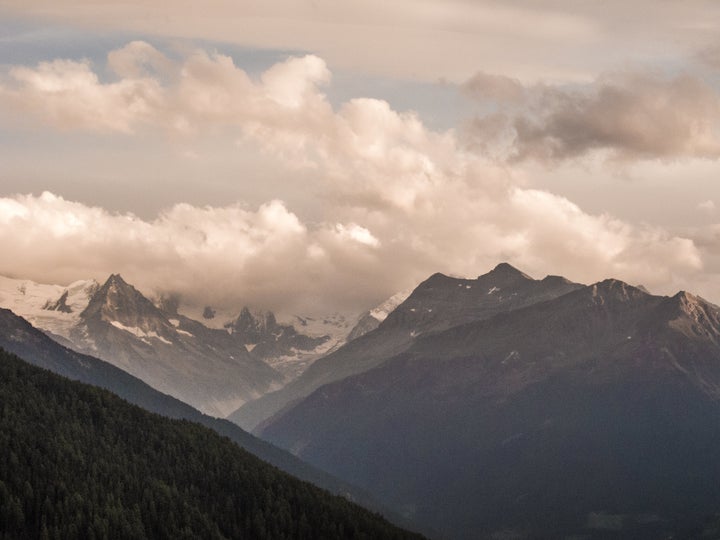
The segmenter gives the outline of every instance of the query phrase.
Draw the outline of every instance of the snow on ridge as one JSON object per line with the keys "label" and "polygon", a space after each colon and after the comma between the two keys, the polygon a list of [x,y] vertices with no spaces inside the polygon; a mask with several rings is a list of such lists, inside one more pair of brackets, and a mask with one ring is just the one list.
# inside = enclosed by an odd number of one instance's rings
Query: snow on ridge
{"label": "snow on ridge", "polygon": [[128,327],[117,321],[111,321],[110,324],[115,327],[119,329],[129,333],[137,337],[142,340],[149,338],[154,338],[159,340],[168,345],[173,345],[170,341],[157,334],[157,332],[153,331],[147,332],[137,327]]}
{"label": "snow on ridge", "polygon": [[406,289],[395,294],[378,306],[369,311],[371,316],[380,322],[383,322],[388,316],[394,310],[409,297],[413,289]]}

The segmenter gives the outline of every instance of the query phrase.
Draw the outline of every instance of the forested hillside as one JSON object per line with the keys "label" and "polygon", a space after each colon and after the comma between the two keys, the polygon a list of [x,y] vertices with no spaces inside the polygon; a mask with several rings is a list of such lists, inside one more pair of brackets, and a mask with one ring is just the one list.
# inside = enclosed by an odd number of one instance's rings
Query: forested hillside
{"label": "forested hillside", "polygon": [[0,538],[169,538],[293,538],[302,539],[337,538],[398,539],[419,537],[396,528],[379,516],[273,468],[207,428],[185,421],[171,420],[147,412],[102,389],[74,382],[30,365],[15,356],[0,350]]}

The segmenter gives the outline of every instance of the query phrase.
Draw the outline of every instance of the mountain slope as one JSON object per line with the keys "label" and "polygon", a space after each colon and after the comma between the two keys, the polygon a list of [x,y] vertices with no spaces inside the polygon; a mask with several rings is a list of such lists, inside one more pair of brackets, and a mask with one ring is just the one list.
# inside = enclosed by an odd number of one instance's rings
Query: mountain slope
{"label": "mountain slope", "polygon": [[70,338],[77,349],[105,360],[136,376],[162,392],[170,394],[209,414],[222,417],[247,400],[257,397],[280,383],[282,377],[265,363],[250,354],[225,331],[206,328],[201,324],[181,316],[170,318],[118,275],[112,275],[94,294],[80,316],[79,322],[71,331]]}
{"label": "mountain slope", "polygon": [[260,434],[329,472],[369,489],[385,503],[453,538],[482,538],[500,534],[520,538],[553,538],[576,535],[591,538],[624,538],[699,537],[704,517],[720,509],[720,464],[716,458],[720,449],[720,318],[718,308],[685,292],[670,298],[653,296],[613,279],[540,303],[422,337],[408,350],[372,370],[323,387],[272,420]]}
{"label": "mountain slope", "polygon": [[195,424],[163,418],[133,406],[107,391],[68,380],[30,365],[0,349],[0,451],[9,466],[0,467],[0,535],[9,538],[73,538],[77,537],[172,538],[420,538],[393,526],[380,517],[269,466],[212,431]]}
{"label": "mountain slope", "polygon": [[0,309],[0,347],[17,355],[32,364],[77,381],[101,387],[114,393],[126,400],[147,410],[171,418],[189,420],[204,425],[227,437],[249,452],[294,476],[324,488],[336,494],[340,494],[368,507],[377,508],[376,503],[363,492],[308,465],[289,453],[251,435],[230,422],[205,415],[173,397],[159,392],[140,380],[112,365],[96,358],[78,353],[58,344],[23,319],[4,309]]}
{"label": "mountain slope", "polygon": [[398,305],[376,329],[360,336],[327,356],[319,359],[298,378],[279,390],[247,403],[227,418],[247,429],[253,429],[289,405],[306,396],[321,386],[370,369],[409,348],[420,336],[471,321],[482,320],[497,314],[560,296],[582,286],[557,277],[548,277],[542,280],[533,279],[504,262],[488,273],[473,280],[461,279],[435,274],[418,286],[407,299]]}

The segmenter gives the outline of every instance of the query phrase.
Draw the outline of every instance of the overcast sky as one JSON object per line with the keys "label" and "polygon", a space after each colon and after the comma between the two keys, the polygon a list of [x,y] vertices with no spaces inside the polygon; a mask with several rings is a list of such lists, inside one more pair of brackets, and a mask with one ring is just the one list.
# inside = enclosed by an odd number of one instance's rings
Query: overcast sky
{"label": "overcast sky", "polygon": [[612,276],[666,295],[685,288],[720,304],[720,6],[716,1],[396,0],[278,2],[125,0],[121,1],[0,0],[0,274],[59,284],[119,272],[147,294],[178,292],[185,303],[234,309],[246,304],[290,314],[364,310],[437,271],[473,278],[505,260],[537,278],[556,273],[586,284]]}

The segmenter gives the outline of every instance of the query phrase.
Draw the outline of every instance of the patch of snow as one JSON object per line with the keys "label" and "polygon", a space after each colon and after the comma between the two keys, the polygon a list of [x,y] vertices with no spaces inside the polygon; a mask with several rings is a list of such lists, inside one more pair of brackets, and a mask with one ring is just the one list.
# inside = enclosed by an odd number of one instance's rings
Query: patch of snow
{"label": "patch of snow", "polygon": [[413,289],[406,289],[395,294],[381,304],[370,310],[370,315],[380,322],[384,321],[391,312],[393,311],[411,295]]}
{"label": "patch of snow", "polygon": [[111,325],[121,330],[125,331],[134,335],[139,338],[147,337],[147,334],[141,329],[137,327],[129,327],[124,325],[118,321],[111,321]]}
{"label": "patch of snow", "polygon": [[177,333],[191,337],[195,337],[194,336],[192,333],[179,329],[176,330]]}
{"label": "patch of snow", "polygon": [[470,289],[473,287],[470,285],[466,285],[465,287],[466,289]]}
{"label": "patch of snow", "polygon": [[177,328],[180,324],[180,321],[177,319],[168,319],[168,320],[173,326]]}
{"label": "patch of snow", "polygon": [[161,336],[156,333],[156,332],[153,331],[148,333],[148,337],[151,337],[157,339],[166,344],[171,345],[172,345],[172,342]]}
{"label": "patch of snow", "polygon": [[492,288],[488,290],[488,295],[493,294],[498,291],[500,291],[500,288],[496,287],[492,287]]}
{"label": "patch of snow", "polygon": [[163,337],[159,335],[154,331],[147,332],[137,327],[128,327],[117,321],[111,321],[111,325],[119,329],[129,333],[133,335],[142,340],[146,340],[146,338],[153,338],[157,339],[166,344],[172,345],[172,342]]}
{"label": "patch of snow", "polygon": [[251,351],[255,348],[257,344],[245,344],[245,347],[248,352],[253,352]]}

